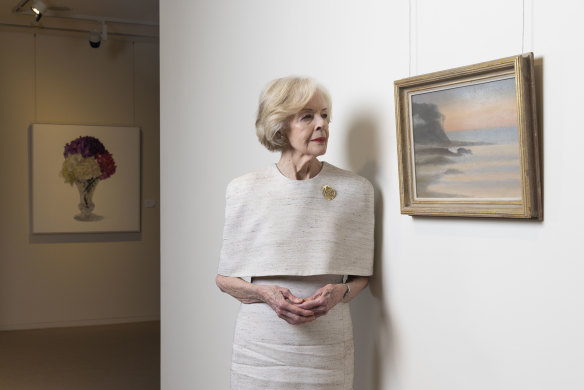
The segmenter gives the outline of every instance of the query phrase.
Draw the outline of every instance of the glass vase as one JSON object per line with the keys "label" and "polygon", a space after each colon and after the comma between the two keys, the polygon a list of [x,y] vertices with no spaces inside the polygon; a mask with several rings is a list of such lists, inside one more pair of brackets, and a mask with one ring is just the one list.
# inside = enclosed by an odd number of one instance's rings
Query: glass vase
{"label": "glass vase", "polygon": [[75,215],[74,219],[81,221],[93,221],[98,219],[98,216],[92,213],[95,207],[93,200],[94,191],[96,187],[99,182],[99,178],[89,179],[90,180],[76,181],[75,183],[79,192],[80,200],[78,207],[80,211],[80,214]]}

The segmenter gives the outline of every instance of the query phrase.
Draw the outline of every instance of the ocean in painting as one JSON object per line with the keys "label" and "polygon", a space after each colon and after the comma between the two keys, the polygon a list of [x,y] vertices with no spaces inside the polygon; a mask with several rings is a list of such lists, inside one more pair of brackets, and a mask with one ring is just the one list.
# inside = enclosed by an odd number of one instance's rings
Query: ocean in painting
{"label": "ocean in painting", "polygon": [[443,132],[449,138],[440,142],[415,142],[414,155],[415,168],[416,198],[420,199],[429,198],[505,200],[520,200],[522,195],[518,130],[516,126],[506,127],[459,131]]}

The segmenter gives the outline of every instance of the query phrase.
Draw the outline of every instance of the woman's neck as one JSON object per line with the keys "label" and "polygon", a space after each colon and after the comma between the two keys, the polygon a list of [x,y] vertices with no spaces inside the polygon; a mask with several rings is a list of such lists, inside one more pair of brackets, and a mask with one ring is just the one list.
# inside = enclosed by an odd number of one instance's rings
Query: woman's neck
{"label": "woman's neck", "polygon": [[296,180],[305,180],[316,176],[322,168],[322,164],[315,156],[307,155],[296,155],[291,151],[283,151],[277,166],[279,170],[285,177]]}

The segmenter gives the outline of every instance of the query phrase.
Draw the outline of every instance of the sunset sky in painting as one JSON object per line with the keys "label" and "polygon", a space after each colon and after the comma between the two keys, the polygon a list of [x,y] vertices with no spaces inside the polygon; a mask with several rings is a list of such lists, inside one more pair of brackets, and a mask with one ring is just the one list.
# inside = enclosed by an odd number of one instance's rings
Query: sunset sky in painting
{"label": "sunset sky in painting", "polygon": [[437,105],[439,110],[445,117],[443,125],[446,132],[453,131],[506,127],[517,126],[517,115],[514,78],[509,78],[476,84],[417,94],[412,96],[412,103],[431,103]]}

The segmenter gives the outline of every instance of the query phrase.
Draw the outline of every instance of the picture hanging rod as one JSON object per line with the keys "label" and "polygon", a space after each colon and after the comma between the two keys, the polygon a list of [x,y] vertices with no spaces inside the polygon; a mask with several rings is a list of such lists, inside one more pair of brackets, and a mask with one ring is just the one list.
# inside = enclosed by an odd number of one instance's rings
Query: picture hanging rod
{"label": "picture hanging rod", "polygon": [[[89,21],[93,21],[101,23],[114,23],[127,24],[151,26],[157,27],[159,26],[158,22],[154,22],[134,19],[114,18],[79,14],[63,14],[59,12],[46,11],[42,14],[46,17]],[[32,1],[30,0],[22,0],[13,8],[13,13],[35,16],[35,13],[31,10],[24,7]]]}
{"label": "picture hanging rod", "polygon": [[[92,30],[84,29],[63,28],[59,27],[50,27],[42,26],[44,27],[36,26],[25,25],[6,23],[0,23],[0,27],[23,29],[40,31],[45,30],[50,31],[54,31],[72,33],[90,33]],[[137,38],[158,39],[158,36],[154,35],[140,34],[122,33],[112,32],[108,32],[109,37],[116,37],[129,39],[133,38]]]}

